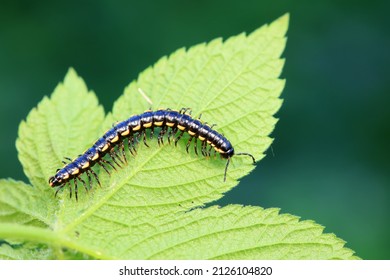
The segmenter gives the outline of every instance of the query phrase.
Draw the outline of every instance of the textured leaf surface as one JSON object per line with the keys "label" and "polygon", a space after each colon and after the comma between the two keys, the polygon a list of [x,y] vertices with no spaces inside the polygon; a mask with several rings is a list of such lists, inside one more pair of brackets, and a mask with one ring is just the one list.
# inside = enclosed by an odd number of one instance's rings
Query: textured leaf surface
{"label": "textured leaf surface", "polygon": [[[297,217],[278,214],[278,210],[236,206],[202,208],[206,203],[216,200],[238,183],[238,179],[247,174],[255,167],[247,157],[235,157],[229,169],[227,182],[222,182],[225,162],[219,158],[208,159],[185,152],[186,136],[175,147],[167,144],[159,147],[156,140],[149,140],[150,149],[140,144],[137,157],[128,156],[130,163],[110,176],[100,173],[103,188],[95,188],[87,194],[82,189],[78,203],[70,199],[66,190],[55,199],[46,179],[59,167],[64,156],[76,157],[116,121],[127,119],[132,114],[139,114],[151,106],[139,92],[140,87],[152,101],[153,109],[191,107],[194,116],[202,115],[202,120],[219,125],[215,128],[230,139],[236,151],[249,152],[260,161],[271,142],[269,135],[277,122],[273,116],[281,105],[280,95],[285,82],[278,79],[284,62],[280,57],[285,45],[288,16],[283,16],[270,25],[264,26],[249,35],[242,34],[228,39],[224,42],[220,39],[185,50],[181,49],[157,62],[154,66],[144,71],[135,82],[131,83],[115,104],[112,112],[105,118],[95,96],[73,70],[68,71],[63,84],[58,86],[50,98],[45,98],[20,126],[17,144],[20,160],[32,186],[12,181],[0,181],[0,237],[8,241],[0,249],[0,256],[7,258],[28,258],[38,252],[36,258],[66,258],[147,259],[335,259],[353,258],[353,252],[343,247],[344,242],[332,235],[322,233],[322,227],[312,222],[299,222]],[[20,254],[15,242],[37,245],[24,254]],[[16,201],[27,199],[19,207]]]}
{"label": "textured leaf surface", "polygon": [[39,248],[35,246],[31,248],[25,244],[22,246],[17,245],[12,247],[11,245],[5,244],[1,244],[0,247],[0,259],[5,260],[13,260],[36,259],[46,259],[50,258],[51,251],[49,249],[45,248]]}
{"label": "textured leaf surface", "polygon": [[19,159],[22,164],[25,174],[29,179],[33,186],[47,192],[51,195],[52,191],[47,188],[48,178],[55,172],[56,168],[62,167],[61,161],[66,157],[74,157],[82,152],[87,147],[98,137],[104,117],[104,112],[102,106],[98,105],[98,100],[93,92],[88,92],[87,88],[83,80],[79,78],[74,70],[70,69],[63,82],[57,86],[50,98],[45,97],[29,114],[26,120],[20,124],[16,145],[18,152]]}

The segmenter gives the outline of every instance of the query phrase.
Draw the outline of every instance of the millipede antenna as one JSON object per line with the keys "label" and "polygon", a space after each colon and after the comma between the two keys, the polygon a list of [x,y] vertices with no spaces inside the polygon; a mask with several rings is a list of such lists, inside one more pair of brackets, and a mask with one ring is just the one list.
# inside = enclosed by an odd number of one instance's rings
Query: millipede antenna
{"label": "millipede antenna", "polygon": [[[230,163],[231,158],[229,157],[227,160],[226,167],[225,165],[224,178],[224,182],[226,182],[226,179],[228,167]],[[244,153],[242,152],[240,153],[235,153],[235,155],[245,155],[251,157],[253,161],[253,163],[256,163],[254,156],[248,153]]]}
{"label": "millipede antenna", "polygon": [[254,156],[248,153],[246,153],[240,152],[242,153],[237,153],[234,155],[245,155],[251,157],[253,161],[253,163],[256,163]]}

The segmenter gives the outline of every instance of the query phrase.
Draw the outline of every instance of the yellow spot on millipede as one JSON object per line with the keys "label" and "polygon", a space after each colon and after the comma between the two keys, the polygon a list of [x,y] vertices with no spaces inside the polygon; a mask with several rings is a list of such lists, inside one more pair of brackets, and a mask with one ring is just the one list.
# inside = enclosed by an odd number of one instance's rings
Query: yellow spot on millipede
{"label": "yellow spot on millipede", "polygon": [[75,169],[71,174],[72,175],[74,175],[78,174],[80,170],[79,169]]}
{"label": "yellow spot on millipede", "polygon": [[99,154],[97,153],[96,152],[92,158],[93,161],[97,160],[99,158]]}
{"label": "yellow spot on millipede", "polygon": [[119,136],[117,135],[112,139],[109,141],[112,143],[114,143],[118,141],[119,140]]}
{"label": "yellow spot on millipede", "polygon": [[103,152],[107,150],[109,146],[108,144],[105,144],[102,149]]}

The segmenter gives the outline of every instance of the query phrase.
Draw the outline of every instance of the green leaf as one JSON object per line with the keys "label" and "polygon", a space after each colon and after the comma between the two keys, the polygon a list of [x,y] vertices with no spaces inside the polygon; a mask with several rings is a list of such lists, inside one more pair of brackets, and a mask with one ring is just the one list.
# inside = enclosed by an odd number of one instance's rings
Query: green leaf
{"label": "green leaf", "polygon": [[[112,112],[105,118],[94,94],[88,91],[84,83],[71,68],[63,84],[59,85],[50,98],[45,98],[20,126],[17,144],[20,160],[33,187],[4,180],[4,186],[11,183],[19,187],[1,187],[0,209],[12,209],[11,214],[0,214],[0,238],[8,241],[0,250],[4,256],[27,258],[28,254],[17,254],[18,246],[31,246],[30,256],[41,250],[47,258],[159,259],[354,259],[352,250],[344,248],[344,242],[332,235],[322,233],[323,228],[313,222],[299,222],[297,217],[278,214],[278,210],[232,205],[221,208],[215,207],[199,208],[217,199],[238,184],[238,180],[255,168],[250,158],[236,156],[229,167],[227,181],[222,182],[226,161],[218,158],[207,159],[184,150],[189,136],[184,136],[177,146],[165,144],[159,147],[156,140],[148,140],[149,148],[140,143],[136,158],[127,153],[128,164],[109,176],[95,167],[103,187],[93,189],[87,193],[81,188],[78,202],[69,198],[68,187],[56,198],[47,183],[48,177],[54,174],[64,156],[76,157],[114,123],[128,118],[130,114],[138,114],[151,106],[140,93],[139,88],[153,101],[153,109],[191,107],[195,117],[202,113],[202,121],[217,123],[216,129],[228,137],[237,151],[251,153],[260,161],[272,140],[269,136],[276,123],[274,115],[281,105],[280,95],[285,81],[278,79],[284,62],[280,57],[285,45],[288,15],[247,35],[241,34],[224,41],[219,39],[187,49],[180,49],[168,57],[161,58],[153,67],[146,70],[125,89],[125,93],[116,101]],[[27,196],[37,203],[23,202],[19,209],[17,200],[23,200]]]}

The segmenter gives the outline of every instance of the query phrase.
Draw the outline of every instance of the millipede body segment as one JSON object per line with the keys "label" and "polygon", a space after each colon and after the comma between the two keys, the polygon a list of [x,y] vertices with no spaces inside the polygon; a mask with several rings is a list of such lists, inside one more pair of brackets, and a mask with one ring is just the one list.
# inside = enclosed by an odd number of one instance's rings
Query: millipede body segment
{"label": "millipede body segment", "polygon": [[[246,155],[252,158],[254,164],[256,159],[249,153],[235,153],[233,146],[227,138],[213,129],[214,124],[211,126],[200,121],[200,117],[197,119],[192,118],[189,112],[190,108],[183,108],[179,111],[168,109],[153,111],[149,110],[139,115],[135,115],[124,121],[118,123],[110,129],[100,138],[95,142],[93,146],[73,160],[66,158],[69,162],[62,161],[66,165],[57,171],[55,175],[49,178],[49,183],[51,187],[57,187],[56,195],[63,187],[73,179],[74,183],[76,200],[78,195],[77,184],[78,180],[83,183],[84,187],[88,191],[87,185],[81,177],[82,173],[86,173],[88,177],[89,188],[92,188],[92,175],[100,186],[100,182],[98,176],[91,167],[98,163],[109,175],[110,171],[107,169],[107,165],[116,170],[116,166],[120,166],[127,161],[124,144],[127,138],[129,152],[134,156],[136,153],[136,145],[141,139],[147,147],[147,136],[146,131],[150,130],[150,138],[152,138],[155,132],[155,128],[160,128],[156,133],[159,146],[164,144],[164,136],[167,135],[167,139],[169,143],[174,142],[175,146],[185,132],[190,136],[186,145],[187,153],[193,140],[195,154],[199,154],[197,140],[201,142],[200,146],[201,148],[200,153],[204,156],[209,157],[212,151],[219,153],[222,158],[227,159],[224,176],[224,181],[226,181],[227,170],[231,159],[234,155]],[[72,195],[72,188],[70,184],[70,198]],[[108,154],[110,159],[102,158]]]}

